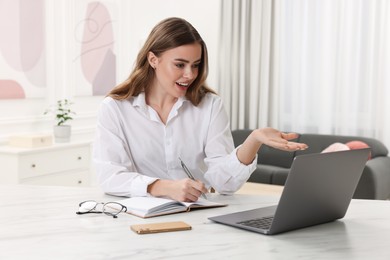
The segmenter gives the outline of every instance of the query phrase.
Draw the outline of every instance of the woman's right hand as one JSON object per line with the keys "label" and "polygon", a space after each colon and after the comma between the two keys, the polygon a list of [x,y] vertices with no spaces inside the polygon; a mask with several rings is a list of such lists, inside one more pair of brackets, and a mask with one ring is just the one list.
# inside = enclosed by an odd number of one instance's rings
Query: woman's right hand
{"label": "woman's right hand", "polygon": [[156,197],[161,197],[163,196],[168,197],[174,200],[186,202],[194,202],[198,200],[202,193],[207,193],[207,190],[205,186],[201,181],[196,181],[188,178],[178,180],[167,180],[159,179],[154,182],[148,186],[148,193]]}

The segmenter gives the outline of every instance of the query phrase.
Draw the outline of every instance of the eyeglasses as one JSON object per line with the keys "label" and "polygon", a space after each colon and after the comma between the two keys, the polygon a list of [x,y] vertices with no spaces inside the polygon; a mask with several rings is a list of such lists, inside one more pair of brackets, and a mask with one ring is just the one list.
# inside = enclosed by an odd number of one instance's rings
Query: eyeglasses
{"label": "eyeglasses", "polygon": [[79,205],[79,209],[80,210],[75,213],[81,215],[81,214],[96,213],[103,213],[107,215],[114,217],[112,218],[117,218],[117,215],[122,212],[126,212],[127,211],[127,207],[119,203],[115,202],[109,202],[105,203],[101,202],[99,203],[93,200],[86,200],[88,201],[81,202]]}

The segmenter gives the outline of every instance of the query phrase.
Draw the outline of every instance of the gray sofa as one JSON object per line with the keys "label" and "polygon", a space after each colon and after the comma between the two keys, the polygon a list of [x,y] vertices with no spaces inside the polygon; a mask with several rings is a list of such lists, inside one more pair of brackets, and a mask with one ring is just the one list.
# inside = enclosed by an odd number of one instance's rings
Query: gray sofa
{"label": "gray sofa", "polygon": [[[377,140],[372,138],[352,136],[324,135],[319,134],[299,134],[299,137],[294,141],[305,143],[310,147],[305,151],[288,152],[282,151],[263,145],[258,152],[258,163],[257,168],[248,181],[253,182],[280,185],[284,185],[291,165],[294,157],[304,154],[311,153],[318,153],[322,151],[330,145],[337,142],[344,143],[356,140],[364,142],[370,146],[372,159],[367,162],[353,197],[357,199],[386,199],[390,198],[390,157],[388,157],[388,151],[384,144]],[[245,129],[241,129],[232,131],[235,146],[241,145],[246,138],[253,130]]]}

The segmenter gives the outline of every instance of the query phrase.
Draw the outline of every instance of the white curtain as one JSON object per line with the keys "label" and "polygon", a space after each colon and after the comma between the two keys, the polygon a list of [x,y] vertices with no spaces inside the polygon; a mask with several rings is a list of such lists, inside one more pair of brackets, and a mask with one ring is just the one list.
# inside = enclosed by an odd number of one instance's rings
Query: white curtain
{"label": "white curtain", "polygon": [[222,10],[221,21],[220,42],[218,86],[218,91],[224,100],[225,106],[231,117],[231,125],[232,129],[243,128],[256,128],[262,125],[270,125],[272,118],[272,113],[270,109],[274,103],[272,93],[276,88],[273,84],[271,75],[272,73],[270,61],[273,56],[272,18],[273,0],[251,0],[239,1],[229,0],[227,1],[221,1]]}
{"label": "white curtain", "polygon": [[[232,129],[271,126],[287,131],[364,136],[378,138],[390,149],[390,0],[289,0],[253,1],[223,1],[222,21],[232,21],[240,24],[232,27],[222,22],[222,36],[228,28],[232,28],[228,37],[221,37],[221,59],[220,94],[228,104],[232,120]],[[250,48],[234,45],[243,42],[243,38],[248,39]],[[250,11],[243,12],[248,7]],[[266,34],[266,28],[271,29]]]}

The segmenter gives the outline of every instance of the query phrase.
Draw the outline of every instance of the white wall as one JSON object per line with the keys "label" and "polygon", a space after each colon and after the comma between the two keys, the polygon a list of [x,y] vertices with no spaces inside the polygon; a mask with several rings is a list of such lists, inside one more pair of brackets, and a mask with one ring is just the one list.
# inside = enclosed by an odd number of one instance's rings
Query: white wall
{"label": "white wall", "polygon": [[[70,98],[74,103],[73,108],[77,114],[71,122],[73,134],[71,139],[91,139],[94,133],[97,107],[104,96],[75,96],[75,88],[85,82],[77,82],[72,75],[74,68],[66,65],[73,48],[67,43],[72,42],[74,21],[74,14],[80,6],[88,4],[92,0],[58,0],[54,1],[45,0],[46,30],[46,48],[47,78],[48,85],[43,98],[37,98],[0,100],[0,145],[6,143],[10,135],[30,133],[52,133],[53,118],[43,115],[44,110],[51,104],[62,98]],[[162,19],[172,16],[177,16],[186,19],[196,27],[208,46],[210,63],[210,74],[208,82],[212,86],[216,86],[216,71],[219,23],[220,19],[220,1],[196,0],[119,0],[115,1],[104,0],[100,1],[114,7],[117,12],[113,18],[115,22],[114,35],[117,54],[117,82],[121,82],[128,77],[139,49],[154,25]],[[5,74],[0,61],[0,78],[7,79],[12,76]]]}
{"label": "white wall", "polygon": [[139,49],[145,40],[154,25],[163,19],[173,16],[181,17],[187,20],[197,29],[207,45],[209,53],[210,63],[210,73],[208,83],[214,87],[216,84],[216,75],[218,40],[220,16],[220,1],[196,0],[140,0],[135,3],[135,1],[125,1],[124,9],[122,15],[127,26],[122,29],[122,33],[121,48],[125,57],[120,65],[119,78],[125,79],[128,75]]}

